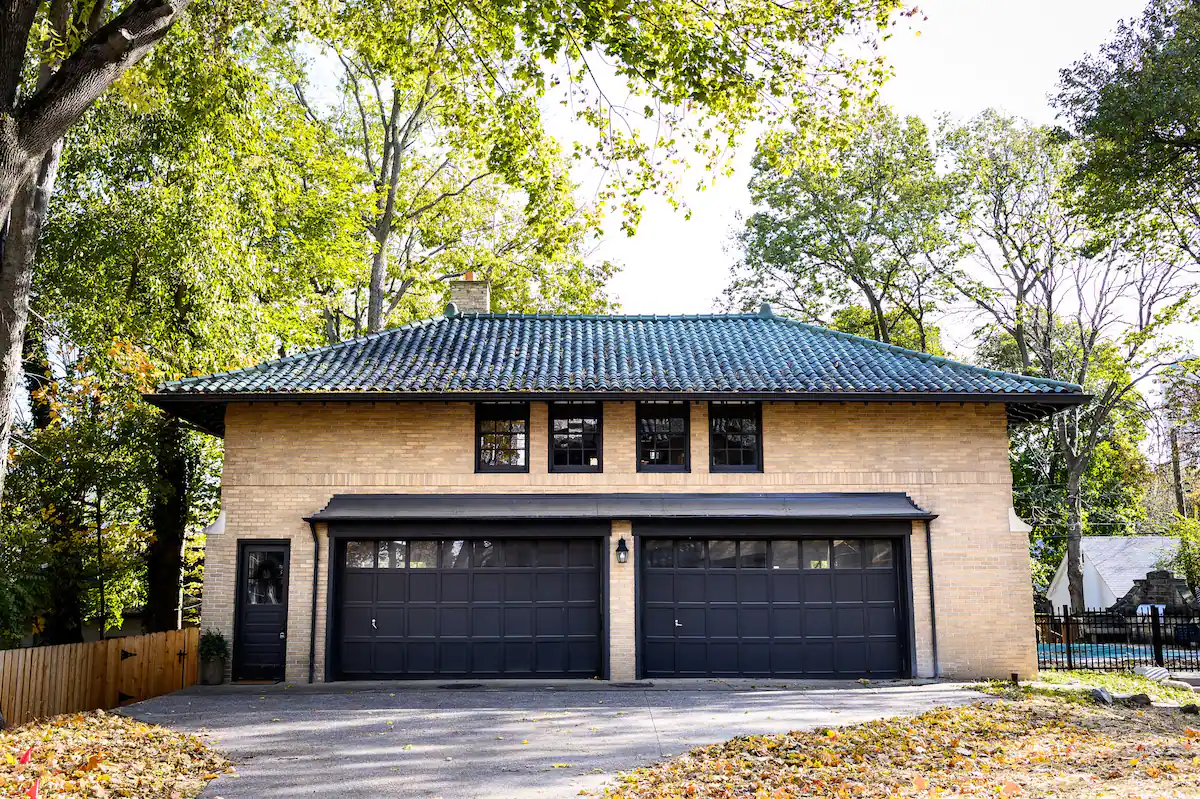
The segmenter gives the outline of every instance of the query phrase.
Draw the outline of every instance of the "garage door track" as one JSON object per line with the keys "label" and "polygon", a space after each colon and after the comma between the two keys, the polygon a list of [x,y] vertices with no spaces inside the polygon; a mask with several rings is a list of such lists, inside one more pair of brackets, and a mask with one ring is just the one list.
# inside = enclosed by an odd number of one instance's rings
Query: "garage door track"
{"label": "garage door track", "polygon": [[379,684],[348,686],[193,689],[131,705],[124,711],[139,719],[205,735],[234,762],[238,776],[224,776],[210,784],[203,796],[233,798],[319,796],[405,797],[567,797],[598,789],[618,772],[679,754],[690,748],[744,734],[784,732],[923,712],[936,706],[967,704],[983,697],[963,686],[944,684],[817,684],[711,680],[619,688],[600,683],[569,686],[487,684],[472,688]]}

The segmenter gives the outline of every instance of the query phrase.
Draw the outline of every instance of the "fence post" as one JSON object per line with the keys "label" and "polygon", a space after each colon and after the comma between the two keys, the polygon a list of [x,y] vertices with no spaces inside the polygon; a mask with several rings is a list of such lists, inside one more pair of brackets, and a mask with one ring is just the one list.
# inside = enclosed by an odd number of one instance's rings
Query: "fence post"
{"label": "fence post", "polygon": [[1063,636],[1066,659],[1066,666],[1069,671],[1074,668],[1073,660],[1072,645],[1073,637],[1071,627],[1071,612],[1069,606],[1063,605]]}
{"label": "fence post", "polygon": [[1163,645],[1160,609],[1157,605],[1151,605],[1151,623],[1153,652],[1155,664],[1162,668],[1165,664]]}

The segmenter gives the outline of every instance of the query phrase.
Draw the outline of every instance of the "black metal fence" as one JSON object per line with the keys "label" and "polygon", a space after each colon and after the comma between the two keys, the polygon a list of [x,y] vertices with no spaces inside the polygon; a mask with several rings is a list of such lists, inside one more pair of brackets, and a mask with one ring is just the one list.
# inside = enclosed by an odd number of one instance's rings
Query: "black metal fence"
{"label": "black metal fence", "polygon": [[1081,613],[1069,613],[1066,608],[1058,612],[1035,614],[1039,670],[1081,669],[1105,671],[1126,671],[1141,665],[1156,665],[1179,671],[1200,671],[1200,611],[1160,611],[1157,606],[1150,606],[1149,613],[1128,616],[1108,611],[1088,611]]}

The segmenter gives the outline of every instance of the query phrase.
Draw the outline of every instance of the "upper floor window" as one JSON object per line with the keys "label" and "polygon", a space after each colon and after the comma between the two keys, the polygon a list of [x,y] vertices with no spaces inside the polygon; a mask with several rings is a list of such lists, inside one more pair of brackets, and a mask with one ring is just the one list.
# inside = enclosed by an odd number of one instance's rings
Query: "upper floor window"
{"label": "upper floor window", "polygon": [[689,423],[689,405],[685,402],[639,402],[637,408],[637,471],[686,472],[690,469]]}
{"label": "upper floor window", "polygon": [[714,472],[762,472],[761,404],[756,402],[711,402],[709,408],[710,430],[710,469]]}
{"label": "upper floor window", "polygon": [[550,438],[549,469],[553,472],[602,472],[602,407],[596,403],[549,403]]}
{"label": "upper floor window", "polygon": [[476,472],[527,472],[529,460],[528,444],[529,438],[529,403],[476,403]]}

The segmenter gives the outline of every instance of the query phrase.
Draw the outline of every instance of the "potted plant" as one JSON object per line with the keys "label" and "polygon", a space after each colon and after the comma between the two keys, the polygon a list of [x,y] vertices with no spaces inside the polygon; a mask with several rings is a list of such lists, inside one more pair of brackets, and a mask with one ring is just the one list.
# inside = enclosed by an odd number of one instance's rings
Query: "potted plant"
{"label": "potted plant", "polygon": [[219,685],[223,683],[225,670],[225,664],[228,657],[228,645],[224,635],[219,631],[211,628],[203,632],[199,640],[200,676],[200,685]]}

